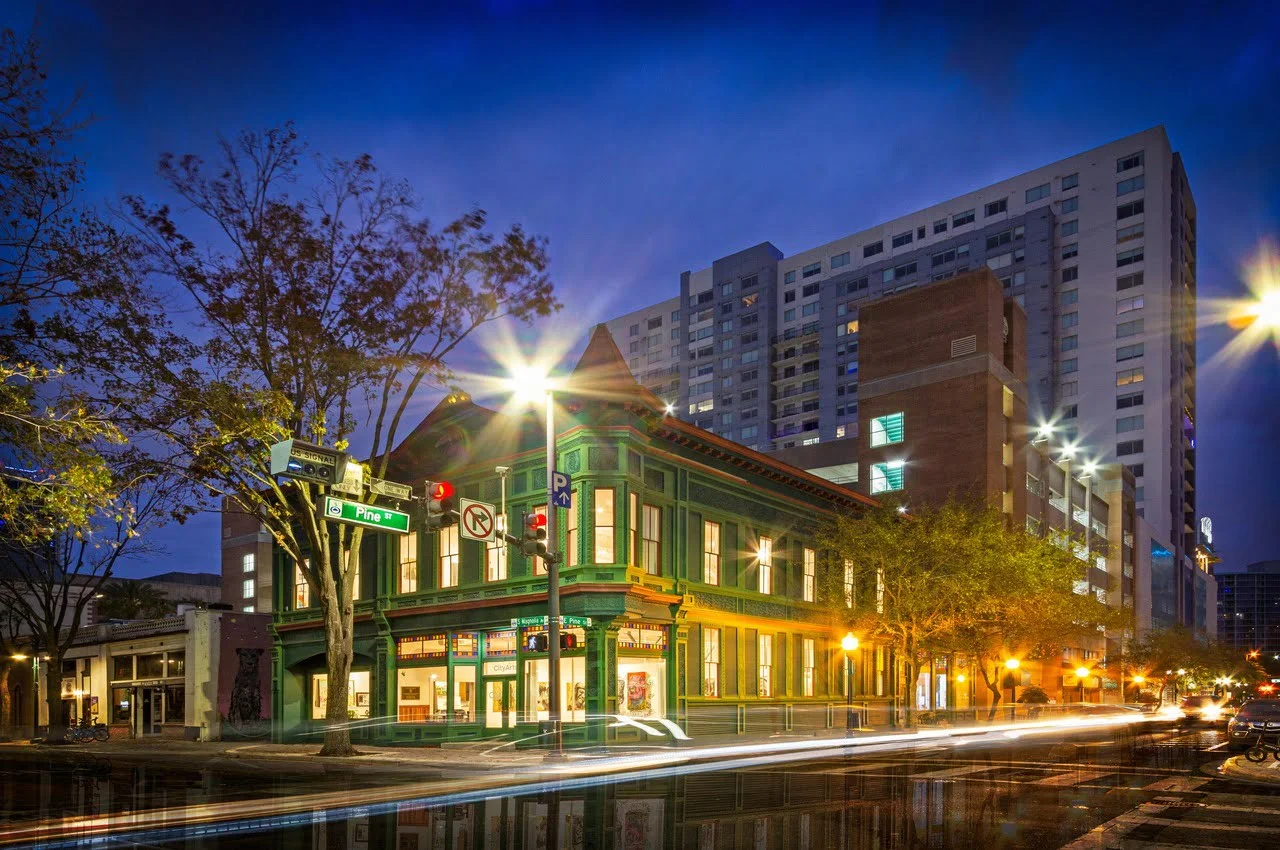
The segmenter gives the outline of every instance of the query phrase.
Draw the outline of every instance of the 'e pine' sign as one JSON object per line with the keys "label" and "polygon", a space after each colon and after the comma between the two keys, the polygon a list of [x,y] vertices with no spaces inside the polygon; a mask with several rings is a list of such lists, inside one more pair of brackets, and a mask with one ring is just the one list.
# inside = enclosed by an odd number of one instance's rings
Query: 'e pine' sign
{"label": "'e pine' sign", "polygon": [[383,507],[362,504],[326,496],[324,502],[324,512],[327,520],[362,526],[395,533],[409,533],[409,514]]}

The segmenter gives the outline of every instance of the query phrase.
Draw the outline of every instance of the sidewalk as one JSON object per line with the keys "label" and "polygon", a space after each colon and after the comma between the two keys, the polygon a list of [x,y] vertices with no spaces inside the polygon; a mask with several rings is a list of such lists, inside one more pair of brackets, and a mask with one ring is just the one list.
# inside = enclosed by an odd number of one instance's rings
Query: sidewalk
{"label": "sidewalk", "polygon": [[1280,786],[1280,761],[1270,758],[1265,762],[1255,764],[1247,760],[1243,755],[1228,758],[1213,771],[1220,777],[1268,784]]}

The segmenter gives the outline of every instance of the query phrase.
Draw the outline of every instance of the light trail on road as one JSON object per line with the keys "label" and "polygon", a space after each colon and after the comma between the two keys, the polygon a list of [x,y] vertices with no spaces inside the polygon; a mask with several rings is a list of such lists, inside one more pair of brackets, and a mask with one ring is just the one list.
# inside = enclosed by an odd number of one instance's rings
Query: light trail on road
{"label": "light trail on road", "polygon": [[276,830],[312,823],[315,813],[338,819],[394,812],[401,805],[442,806],[478,802],[499,792],[503,795],[527,795],[584,788],[612,778],[643,781],[697,773],[758,767],[807,759],[905,753],[950,746],[1005,746],[1031,738],[1125,729],[1166,720],[1158,717],[1105,716],[1046,720],[844,738],[828,738],[666,749],[647,753],[596,757],[569,753],[560,761],[549,761],[540,766],[468,778],[399,784],[392,787],[288,796],[257,801],[225,802],[15,824],[0,830],[0,847],[62,848],[160,842]]}

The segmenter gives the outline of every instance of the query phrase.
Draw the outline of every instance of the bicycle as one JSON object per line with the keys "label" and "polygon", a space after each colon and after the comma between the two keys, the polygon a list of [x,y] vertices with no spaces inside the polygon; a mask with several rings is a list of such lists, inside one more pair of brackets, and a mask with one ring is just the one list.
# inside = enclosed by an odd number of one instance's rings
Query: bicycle
{"label": "bicycle", "polygon": [[110,735],[108,727],[104,723],[97,722],[96,717],[91,724],[88,718],[82,718],[78,724],[71,726],[68,730],[68,738],[75,743],[94,741],[99,742],[105,742],[109,740]]}
{"label": "bicycle", "polygon": [[1259,733],[1253,744],[1245,753],[1247,760],[1253,763],[1261,763],[1266,761],[1268,753],[1273,755],[1276,760],[1280,762],[1280,742],[1267,744],[1264,733]]}

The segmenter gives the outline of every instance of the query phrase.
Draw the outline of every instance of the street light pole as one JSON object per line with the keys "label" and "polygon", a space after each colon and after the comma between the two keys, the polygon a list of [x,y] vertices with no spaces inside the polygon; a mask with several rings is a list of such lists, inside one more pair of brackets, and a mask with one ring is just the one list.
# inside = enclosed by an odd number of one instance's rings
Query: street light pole
{"label": "street light pole", "polygon": [[548,553],[545,559],[548,583],[548,685],[549,689],[548,708],[552,753],[559,754],[562,750],[562,743],[560,661],[560,613],[559,582],[558,531],[557,512],[554,502],[554,478],[556,451],[556,438],[553,393],[548,388],[545,393],[546,409],[546,474],[547,496],[547,531]]}
{"label": "street light pole", "polygon": [[851,653],[857,649],[859,644],[858,639],[848,632],[841,642],[841,646],[844,651],[846,680],[846,737],[852,737],[855,728],[854,724],[853,701],[853,663]]}

